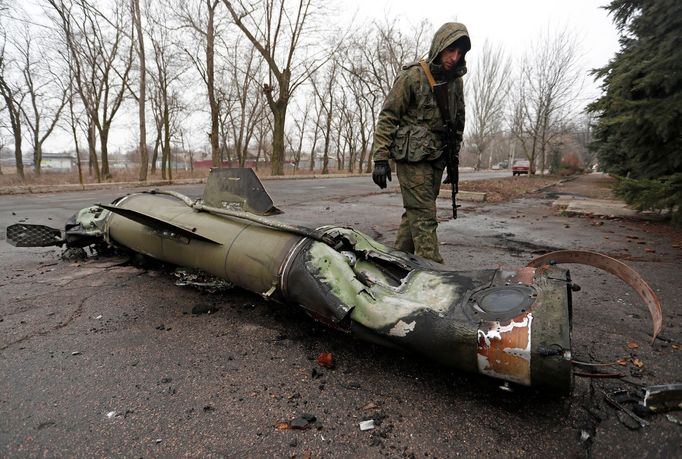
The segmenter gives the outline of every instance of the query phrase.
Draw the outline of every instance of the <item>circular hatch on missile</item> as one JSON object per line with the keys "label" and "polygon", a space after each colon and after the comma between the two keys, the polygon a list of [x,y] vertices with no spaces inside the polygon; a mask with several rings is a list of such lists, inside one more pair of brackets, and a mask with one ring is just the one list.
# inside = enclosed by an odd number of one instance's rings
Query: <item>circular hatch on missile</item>
{"label": "circular hatch on missile", "polygon": [[468,300],[466,307],[468,315],[475,320],[508,320],[528,310],[535,301],[537,295],[535,291],[532,287],[524,285],[515,285],[513,286],[506,286],[492,287],[473,293]]}

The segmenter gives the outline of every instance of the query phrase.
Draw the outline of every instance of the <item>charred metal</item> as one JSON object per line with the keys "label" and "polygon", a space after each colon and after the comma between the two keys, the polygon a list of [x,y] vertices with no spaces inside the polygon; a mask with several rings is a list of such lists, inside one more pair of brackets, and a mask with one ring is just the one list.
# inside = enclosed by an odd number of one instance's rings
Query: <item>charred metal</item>
{"label": "charred metal", "polygon": [[125,248],[174,265],[203,271],[273,301],[295,305],[326,325],[376,343],[425,356],[450,367],[562,393],[570,392],[573,384],[571,353],[572,282],[568,271],[553,262],[583,262],[606,269],[632,284],[648,305],[654,322],[654,337],[661,328],[660,305],[653,292],[635,272],[621,263],[598,254],[558,252],[541,257],[526,267],[473,270],[456,270],[388,247],[351,228],[328,226],[316,229],[286,224],[264,216],[279,212],[251,170],[213,170],[201,201],[173,192],[142,192],[121,197],[109,205],[99,205],[80,210],[61,232],[45,226],[20,224],[7,227],[7,241],[17,246],[60,245],[77,248],[98,242]]}

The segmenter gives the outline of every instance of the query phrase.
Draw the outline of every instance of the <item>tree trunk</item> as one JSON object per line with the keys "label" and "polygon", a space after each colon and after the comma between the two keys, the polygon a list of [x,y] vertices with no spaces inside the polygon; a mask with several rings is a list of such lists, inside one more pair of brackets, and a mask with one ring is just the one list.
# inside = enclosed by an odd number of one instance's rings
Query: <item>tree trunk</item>
{"label": "tree trunk", "polygon": [[20,124],[16,124],[16,128],[13,124],[14,141],[15,155],[16,170],[18,175],[22,182],[25,180],[23,165],[22,150],[21,151],[22,145],[21,128]]}
{"label": "tree trunk", "polygon": [[144,38],[141,23],[141,18],[139,0],[133,0],[133,15],[138,38],[139,74],[139,91],[138,106],[139,128],[139,142],[140,164],[139,181],[146,181],[147,177],[149,160],[146,142],[146,121],[145,116],[146,94],[146,68],[145,61]]}
{"label": "tree trunk", "polygon": [[95,127],[93,123],[88,130],[88,138],[89,158],[89,162],[90,174],[91,176],[94,169],[97,182],[100,183],[101,181],[101,177],[96,150],[96,144]]}
{"label": "tree trunk", "polygon": [[23,165],[22,148],[22,139],[20,115],[19,109],[14,102],[13,96],[3,79],[2,82],[2,95],[6,105],[10,119],[11,128],[14,139],[15,160],[16,166],[16,172],[22,182],[25,180]]}
{"label": "tree trunk", "polygon": [[161,133],[159,129],[156,136],[155,143],[152,156],[151,165],[151,172],[153,176],[156,172],[156,163],[158,159],[158,152],[161,139]]}
{"label": "tree trunk", "polygon": [[271,157],[271,175],[283,175],[284,155],[284,138],[285,128],[286,108],[286,104],[280,104],[278,100],[277,107],[273,110],[274,120],[272,145],[273,149]]}
{"label": "tree trunk", "polygon": [[[34,150],[33,154],[34,158],[34,172],[37,178],[39,177],[41,172],[42,152],[42,143],[38,141],[34,144]],[[33,140],[38,140],[37,138]]]}
{"label": "tree trunk", "polygon": [[211,147],[212,167],[219,167],[221,163],[220,160],[219,137],[219,110],[218,103],[215,97],[214,78],[214,42],[215,38],[214,19],[215,7],[211,7],[207,0],[208,12],[207,39],[206,51],[207,73],[207,86],[211,120],[211,130],[209,135]]}
{"label": "tree trunk", "polygon": [[167,166],[168,176],[168,180],[172,180],[171,148],[170,145],[171,136],[170,133],[170,116],[169,109],[167,101],[167,97],[164,93],[164,111],[163,115],[164,125],[164,134],[163,151],[163,155],[166,159],[168,167]]}
{"label": "tree trunk", "polygon": [[310,158],[309,171],[313,171],[314,167],[315,157],[315,151],[318,140],[318,136],[319,130],[316,126],[314,134],[313,141],[310,152]]}
{"label": "tree trunk", "polygon": [[110,126],[106,122],[100,133],[100,142],[102,163],[101,170],[101,175],[106,181],[112,178],[110,171],[108,157],[108,137]]}

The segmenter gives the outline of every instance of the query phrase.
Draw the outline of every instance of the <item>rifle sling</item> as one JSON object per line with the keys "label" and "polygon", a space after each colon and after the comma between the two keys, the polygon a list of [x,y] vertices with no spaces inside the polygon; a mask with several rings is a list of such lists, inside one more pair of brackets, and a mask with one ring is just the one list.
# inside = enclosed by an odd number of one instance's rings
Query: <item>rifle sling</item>
{"label": "rifle sling", "polygon": [[[436,83],[435,79],[426,61],[422,59],[419,63],[426,76],[428,82],[433,95],[434,93],[434,87]],[[447,107],[442,107],[440,103],[436,99],[436,104],[441,115],[441,117],[444,123],[449,124],[450,120],[450,115],[447,111]]]}
{"label": "rifle sling", "polygon": [[[460,207],[456,203],[455,198],[457,191],[457,183],[458,179],[455,178],[458,174],[456,169],[453,169],[453,164],[449,158],[447,162],[448,175],[451,176],[452,183],[452,203],[453,219],[457,219],[457,207]],[[420,60],[419,63],[425,74],[435,99],[434,88],[436,83],[428,64],[425,60]],[[450,118],[447,112],[447,107],[441,107],[441,104],[436,101],[436,104],[441,114],[442,119],[447,125]]]}
{"label": "rifle sling", "polygon": [[436,83],[431,71],[426,61],[424,60],[420,60],[419,63],[423,70],[427,78],[430,87],[432,91]]}

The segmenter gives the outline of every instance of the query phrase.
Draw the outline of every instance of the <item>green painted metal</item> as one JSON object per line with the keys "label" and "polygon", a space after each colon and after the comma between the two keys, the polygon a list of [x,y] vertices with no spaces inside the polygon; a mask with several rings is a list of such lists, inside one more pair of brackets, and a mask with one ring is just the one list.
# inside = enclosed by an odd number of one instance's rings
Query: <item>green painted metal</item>
{"label": "green painted metal", "polygon": [[309,231],[314,238],[303,236],[308,232],[260,216],[252,220],[203,208],[182,195],[139,193],[118,200],[106,219],[104,234],[107,241],[172,264],[202,270],[267,298],[300,306],[316,319],[362,338],[423,355],[446,365],[466,371],[482,373],[523,384],[547,387],[560,392],[568,392],[572,384],[570,361],[570,296],[567,272],[556,267],[539,269],[454,271],[422,258],[394,250],[353,229],[331,226]]}

